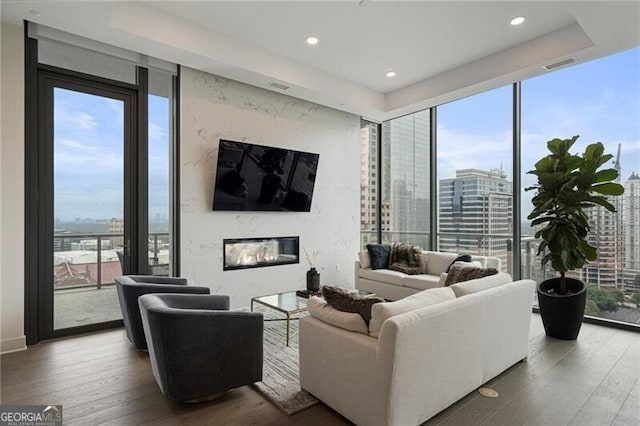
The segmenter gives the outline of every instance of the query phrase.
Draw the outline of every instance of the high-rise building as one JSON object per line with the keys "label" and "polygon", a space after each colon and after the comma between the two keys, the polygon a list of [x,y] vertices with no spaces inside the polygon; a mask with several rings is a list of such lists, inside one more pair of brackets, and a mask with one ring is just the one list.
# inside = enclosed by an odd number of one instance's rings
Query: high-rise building
{"label": "high-rise building", "polygon": [[623,272],[624,290],[629,293],[640,291],[640,176],[634,172],[624,184],[623,205],[623,229],[621,233],[624,238],[624,261]]}
{"label": "high-rise building", "polygon": [[488,171],[476,169],[456,170],[456,178],[441,179],[439,183],[439,202],[440,206],[439,231],[439,250],[445,251],[501,257],[504,271],[508,269],[508,242],[511,237],[513,228],[512,205],[512,183],[508,181],[504,172],[498,168]]}
{"label": "high-rise building", "polygon": [[363,122],[361,129],[361,180],[360,184],[361,188],[361,198],[360,202],[361,206],[361,247],[365,247],[367,243],[377,242],[376,231],[381,219],[377,217],[377,181],[378,153],[377,141],[378,139],[378,126],[373,123],[367,123]]}
{"label": "high-rise building", "polygon": [[619,278],[621,268],[619,264],[618,237],[618,213],[610,211],[601,206],[590,207],[588,213],[591,230],[587,238],[588,243],[597,249],[597,259],[588,263],[579,271],[574,271],[567,274],[569,276],[573,276],[582,280],[589,284],[594,284],[601,288],[605,287],[616,288],[621,281]]}
{"label": "high-rise building", "polygon": [[383,126],[382,149],[382,205],[389,207],[383,211],[385,222],[383,228],[383,242],[399,241],[421,246],[425,248],[429,247],[429,195],[430,115],[430,111],[426,110],[385,122]]}
{"label": "high-rise building", "polygon": [[[623,202],[622,197],[614,197],[610,201],[617,210],[613,213],[602,206],[598,206],[588,209],[590,232],[587,238],[588,243],[597,249],[597,259],[588,263],[579,271],[572,271],[568,275],[578,278],[589,284],[594,284],[601,288],[618,288],[622,283],[623,252],[622,247],[624,239],[621,232],[623,217]],[[620,182],[622,170],[620,160],[622,146],[618,143],[617,155],[614,160],[614,169],[619,173],[616,182]]]}

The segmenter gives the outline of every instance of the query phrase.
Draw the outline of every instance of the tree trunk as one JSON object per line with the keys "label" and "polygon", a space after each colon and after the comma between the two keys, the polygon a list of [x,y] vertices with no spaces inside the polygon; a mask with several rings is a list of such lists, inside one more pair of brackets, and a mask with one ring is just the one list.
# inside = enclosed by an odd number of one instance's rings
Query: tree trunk
{"label": "tree trunk", "polygon": [[559,294],[562,295],[566,295],[567,291],[567,288],[565,276],[565,272],[561,270],[560,275],[560,290]]}

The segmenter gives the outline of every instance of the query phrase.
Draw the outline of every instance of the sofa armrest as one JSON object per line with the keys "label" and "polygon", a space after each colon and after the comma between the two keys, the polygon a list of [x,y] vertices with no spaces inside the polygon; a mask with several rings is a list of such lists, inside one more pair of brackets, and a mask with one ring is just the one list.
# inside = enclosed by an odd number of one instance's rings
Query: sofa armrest
{"label": "sofa armrest", "polygon": [[486,257],[486,267],[489,268],[495,268],[496,270],[501,271],[501,259],[496,257]]}
{"label": "sofa armrest", "polygon": [[386,424],[386,414],[388,399],[388,382],[385,374],[391,366],[380,365],[376,360],[377,339],[358,333],[342,329],[323,322],[313,317],[308,316],[300,319],[299,345],[300,383],[301,387],[317,397],[355,423],[377,426]]}

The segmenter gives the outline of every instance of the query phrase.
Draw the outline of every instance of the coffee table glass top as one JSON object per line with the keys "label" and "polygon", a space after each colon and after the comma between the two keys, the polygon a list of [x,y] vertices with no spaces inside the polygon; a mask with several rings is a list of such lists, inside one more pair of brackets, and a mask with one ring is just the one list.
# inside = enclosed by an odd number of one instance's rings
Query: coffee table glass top
{"label": "coffee table glass top", "polygon": [[297,296],[295,291],[257,297],[252,300],[253,301],[273,308],[285,312],[292,313],[306,311],[308,299]]}

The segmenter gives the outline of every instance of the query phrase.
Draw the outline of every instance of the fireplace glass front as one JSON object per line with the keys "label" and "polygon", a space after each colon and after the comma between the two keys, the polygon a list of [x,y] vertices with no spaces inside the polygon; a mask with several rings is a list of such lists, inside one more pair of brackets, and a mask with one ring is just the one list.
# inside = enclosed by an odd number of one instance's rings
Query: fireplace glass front
{"label": "fireplace glass front", "polygon": [[246,238],[238,239],[223,239],[224,253],[224,258],[223,271],[261,267],[299,263],[299,237],[293,237]]}

